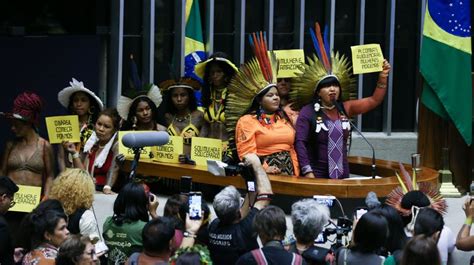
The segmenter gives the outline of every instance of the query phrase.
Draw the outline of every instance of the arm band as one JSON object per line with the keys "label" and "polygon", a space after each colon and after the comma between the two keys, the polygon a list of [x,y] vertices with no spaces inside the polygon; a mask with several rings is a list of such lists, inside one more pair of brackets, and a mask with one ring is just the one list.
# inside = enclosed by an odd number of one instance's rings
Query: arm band
{"label": "arm band", "polygon": [[269,193],[261,193],[263,194],[259,194],[256,196],[256,200],[254,201],[259,201],[266,200],[271,201],[272,199],[273,194]]}
{"label": "arm band", "polygon": [[467,217],[464,224],[469,225],[467,226],[471,226],[473,221],[472,222],[472,217]]}

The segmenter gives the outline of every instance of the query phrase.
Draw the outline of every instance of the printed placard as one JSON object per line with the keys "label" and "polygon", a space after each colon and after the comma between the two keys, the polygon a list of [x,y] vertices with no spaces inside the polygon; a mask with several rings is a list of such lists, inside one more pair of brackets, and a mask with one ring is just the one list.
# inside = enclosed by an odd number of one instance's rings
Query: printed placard
{"label": "printed placard", "polygon": [[184,153],[183,152],[183,137],[179,136],[170,136],[169,138],[169,142],[166,144],[161,146],[153,147],[154,158],[152,159],[155,161],[167,163],[179,163],[179,155]]}
{"label": "printed placard", "polygon": [[11,209],[10,207],[9,211],[22,212],[30,212],[39,204],[41,195],[41,187],[34,186],[18,185],[19,189],[14,195],[14,198],[15,204]]}
{"label": "printed placard", "polygon": [[72,143],[80,142],[80,138],[79,121],[77,115],[69,115],[65,116],[54,116],[45,118],[48,134],[50,144],[56,144],[60,143],[64,141],[68,141]]}
{"label": "printed placard", "polygon": [[222,160],[222,141],[219,139],[215,139],[199,137],[192,137],[191,144],[191,159],[195,161],[197,165],[207,166],[207,160]]}
{"label": "printed placard", "polygon": [[351,46],[352,53],[353,71],[354,74],[359,74],[375,72],[379,72],[383,70],[383,60],[384,60],[381,48],[379,44],[367,44],[365,45]]}
{"label": "printed placard", "polygon": [[[132,148],[129,148],[123,145],[122,141],[122,137],[128,133],[130,133],[149,132],[147,131],[119,131],[119,153],[124,155],[126,159],[133,159],[134,157],[134,153]],[[140,159],[149,158],[150,158],[150,152],[152,152],[152,147],[143,147],[141,150]]]}
{"label": "printed placard", "polygon": [[302,70],[304,66],[304,51],[301,49],[292,49],[288,50],[273,50],[279,63],[278,72],[277,78],[289,78],[296,77],[298,73],[302,73]]}

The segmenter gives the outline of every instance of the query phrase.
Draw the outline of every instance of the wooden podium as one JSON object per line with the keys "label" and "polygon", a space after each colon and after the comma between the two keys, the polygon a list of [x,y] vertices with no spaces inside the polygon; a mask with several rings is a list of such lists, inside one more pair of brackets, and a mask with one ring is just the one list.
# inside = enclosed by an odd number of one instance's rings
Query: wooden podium
{"label": "wooden podium", "polygon": [[[377,174],[383,178],[377,179],[347,179],[343,180],[323,179],[309,179],[302,177],[269,175],[273,191],[276,194],[294,195],[294,196],[333,195],[339,198],[365,198],[368,192],[372,191],[376,192],[379,197],[386,197],[399,183],[395,174],[395,170],[399,170],[398,162],[382,160],[376,160],[377,170]],[[168,164],[156,162],[149,159],[144,159],[139,162],[137,173],[149,176],[156,176],[178,180],[183,176],[192,176],[194,182],[224,186],[233,185],[239,188],[246,188],[243,178],[239,176],[231,176],[221,177],[215,176],[208,172],[206,166],[197,166],[181,164]],[[348,158],[351,174],[363,176],[371,176],[371,158],[355,156],[351,156]],[[438,186],[438,171],[430,168],[423,167],[417,178],[417,182],[429,182]],[[122,167],[125,171],[130,169],[131,161],[127,160]],[[405,163],[404,165],[408,172],[412,172],[411,166]]]}

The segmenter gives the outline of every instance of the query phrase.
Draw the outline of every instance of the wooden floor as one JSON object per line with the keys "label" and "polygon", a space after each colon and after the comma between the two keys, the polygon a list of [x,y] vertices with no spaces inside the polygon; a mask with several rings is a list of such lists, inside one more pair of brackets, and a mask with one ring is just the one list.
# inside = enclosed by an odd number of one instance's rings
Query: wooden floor
{"label": "wooden floor", "polygon": [[[369,191],[375,191],[379,197],[383,197],[389,194],[399,184],[395,175],[395,170],[399,170],[398,162],[382,160],[376,160],[377,170],[377,174],[383,178],[379,179],[370,179],[358,180],[350,179],[344,180],[322,179],[308,179],[300,177],[294,177],[273,175],[269,175],[272,185],[273,192],[277,194],[282,194],[300,196],[325,195],[329,194],[341,198],[364,198]],[[151,176],[158,176],[173,179],[180,179],[181,176],[192,176],[194,182],[224,186],[229,185],[233,185],[239,188],[245,188],[244,180],[239,176],[217,177],[208,172],[206,166],[197,166],[178,164],[166,164],[153,161],[149,159],[140,160],[136,173]],[[364,157],[349,157],[349,166],[352,174],[364,176],[371,176],[371,159]],[[417,182],[428,182],[438,185],[438,172],[433,169],[423,167],[417,178]],[[123,167],[125,170],[130,168],[131,161],[126,161]],[[407,171],[412,172],[411,166],[405,164]]]}

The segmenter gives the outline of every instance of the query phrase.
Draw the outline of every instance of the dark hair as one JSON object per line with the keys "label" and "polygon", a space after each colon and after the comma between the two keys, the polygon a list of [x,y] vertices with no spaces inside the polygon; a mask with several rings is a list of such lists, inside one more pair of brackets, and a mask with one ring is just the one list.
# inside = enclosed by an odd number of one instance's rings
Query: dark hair
{"label": "dark hair", "polygon": [[258,212],[254,220],[253,226],[255,231],[259,234],[260,238],[265,238],[268,240],[275,240],[277,239],[282,240],[286,233],[286,223],[285,214],[282,209],[276,206],[271,205]]}
{"label": "dark hair", "polygon": [[118,131],[120,127],[120,117],[116,109],[114,108],[109,108],[105,109],[99,113],[98,118],[103,115],[108,116],[112,121],[114,127],[114,131]]}
{"label": "dark hair", "polygon": [[25,216],[23,218],[20,223],[20,228],[18,234],[16,245],[23,248],[27,251],[32,250],[32,245],[31,236],[34,232],[34,228],[31,220],[31,215],[34,214],[43,213],[47,211],[53,211],[57,212],[61,215],[66,216],[62,205],[60,201],[55,199],[48,199],[41,202],[32,212]]}
{"label": "dark hair", "polygon": [[[176,114],[177,110],[173,103],[172,98],[172,92],[178,87],[174,87],[164,92],[163,94],[164,100],[163,98],[164,112],[167,113]],[[197,108],[197,102],[196,97],[194,93],[194,90],[188,87],[184,87],[188,93],[189,96],[189,100],[188,107],[191,112],[195,111]]]}
{"label": "dark hair", "polygon": [[372,253],[378,250],[385,245],[388,235],[388,225],[387,221],[383,215],[379,213],[375,212],[369,212],[361,216],[353,232],[353,245],[350,247],[352,250],[364,253]]}
{"label": "dark hair", "polygon": [[176,259],[175,265],[201,265],[200,256],[201,255],[197,252],[187,252],[182,254]]}
{"label": "dark hair", "polygon": [[161,253],[170,250],[170,240],[174,237],[175,231],[172,220],[166,217],[161,217],[152,220],[147,223],[144,227],[142,231],[143,245],[144,250],[148,252],[157,253]]}
{"label": "dark hair", "polygon": [[81,258],[85,250],[88,243],[92,244],[91,240],[87,237],[79,235],[70,235],[61,245],[58,252],[56,259],[56,265],[73,265],[77,263]]}
{"label": "dark hair", "polygon": [[68,109],[72,114],[73,110],[73,100],[74,96],[78,93],[82,93],[86,95],[87,95],[88,98],[90,103],[90,112],[92,112],[91,117],[91,123],[94,124],[95,124],[99,115],[99,113],[101,109],[99,105],[96,100],[91,95],[86,92],[82,91],[77,91],[70,95]]}
{"label": "dark hair", "polygon": [[134,222],[140,220],[147,223],[149,219],[147,205],[148,207],[148,198],[146,195],[145,190],[142,184],[138,183],[130,182],[125,185],[121,190],[118,195],[114,203],[114,214],[112,219],[115,224],[120,226],[125,222]]}
{"label": "dark hair", "polygon": [[416,219],[414,229],[414,234],[416,235],[423,234],[431,237],[437,232],[441,232],[444,226],[444,222],[443,218],[441,214],[435,210],[431,208],[423,208],[419,210],[417,216],[416,214]]}
{"label": "dark hair", "polygon": [[29,214],[26,218],[28,218],[28,222],[32,227],[32,233],[30,237],[31,241],[31,248],[33,249],[40,245],[41,243],[46,242],[46,238],[44,236],[45,233],[54,234],[57,225],[61,219],[67,220],[67,216],[63,213],[53,210],[47,210],[43,212],[39,211],[35,211]]}
{"label": "dark hair", "polygon": [[[430,201],[428,197],[422,192],[418,190],[414,190],[406,193],[402,198],[400,206],[404,209],[410,210],[413,206],[422,207],[426,207],[430,205]],[[403,220],[405,226],[409,223],[410,223],[412,218],[411,214],[407,216],[402,216],[402,220]]]}
{"label": "dark hair", "polygon": [[[263,97],[267,94],[270,89],[274,87],[277,88],[276,86],[269,86],[256,95],[252,102],[252,103],[248,109],[246,110],[245,114],[249,114],[256,113],[258,117],[259,116],[261,115],[260,110],[260,105]],[[293,124],[290,119],[286,112],[279,108],[275,113],[281,117],[287,120],[292,127],[294,125]]]}
{"label": "dark hair", "polygon": [[402,258],[401,265],[440,265],[441,261],[440,254],[436,242],[432,238],[425,235],[417,235],[410,239],[404,249]]}
{"label": "dark hair", "polygon": [[133,125],[133,118],[136,114],[136,110],[140,102],[146,102],[149,106],[152,112],[152,119],[153,121],[157,121],[157,119],[158,113],[156,104],[148,97],[146,96],[140,96],[134,100],[129,108],[127,119],[124,123],[122,127],[122,130],[131,130]]}
{"label": "dark hair", "polygon": [[[233,77],[236,72],[231,66],[224,62],[223,61],[213,60],[207,64],[205,68],[205,72],[203,80],[204,81],[202,89],[202,98],[201,96],[202,103],[204,108],[208,108],[211,103],[211,89],[209,81],[210,75],[210,66],[213,64],[217,64],[223,71],[226,78],[227,76],[228,82],[229,84],[232,77]],[[229,59],[228,55],[223,52],[215,52],[214,54],[210,56],[211,60],[213,58],[222,58]]]}
{"label": "dark hair", "polygon": [[404,226],[400,215],[399,214],[396,209],[391,206],[383,204],[379,207],[372,210],[370,212],[379,214],[385,217],[387,221],[389,229],[389,234],[385,246],[386,250],[392,253],[403,248],[406,243],[408,239],[406,235],[404,230]]}
{"label": "dark hair", "polygon": [[176,229],[184,229],[184,224],[185,218],[181,218],[180,214],[180,210],[182,206],[187,205],[188,201],[188,196],[183,194],[175,194],[168,198],[164,207],[164,212],[163,216],[173,219],[174,223]]}

